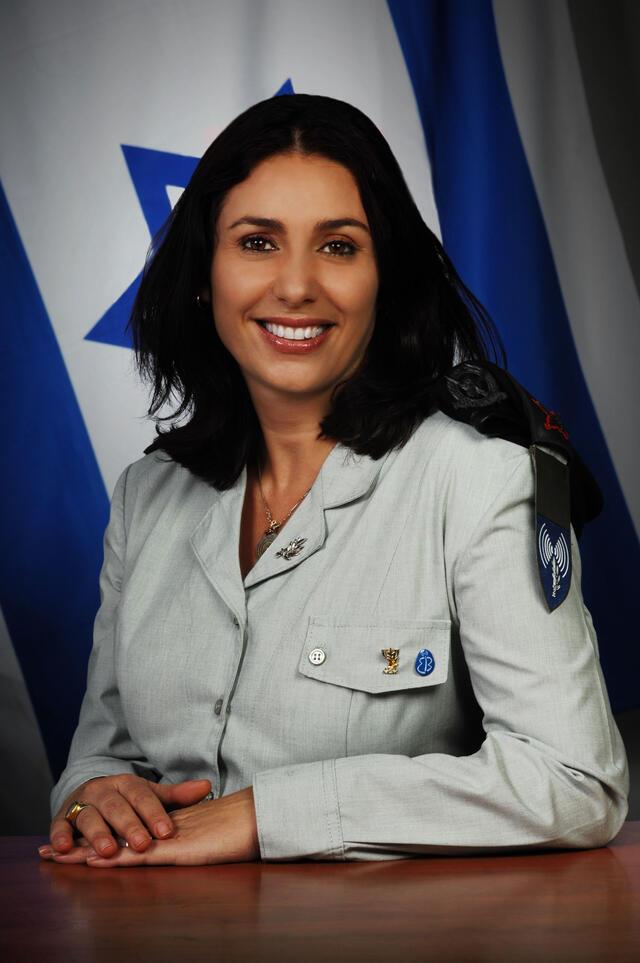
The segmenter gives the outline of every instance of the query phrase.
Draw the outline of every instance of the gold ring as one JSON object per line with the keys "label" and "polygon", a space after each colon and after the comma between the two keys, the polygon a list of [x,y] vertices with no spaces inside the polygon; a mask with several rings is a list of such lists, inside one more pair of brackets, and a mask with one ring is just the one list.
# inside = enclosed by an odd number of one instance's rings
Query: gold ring
{"label": "gold ring", "polygon": [[64,817],[75,830],[76,827],[76,821],[79,814],[83,809],[93,805],[76,800],[70,804],[65,813]]}

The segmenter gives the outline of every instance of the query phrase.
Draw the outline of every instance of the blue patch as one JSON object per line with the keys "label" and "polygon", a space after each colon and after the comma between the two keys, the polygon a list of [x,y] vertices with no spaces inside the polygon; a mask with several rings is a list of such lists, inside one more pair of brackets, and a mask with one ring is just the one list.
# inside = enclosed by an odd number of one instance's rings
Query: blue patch
{"label": "blue patch", "polygon": [[435,659],[431,651],[423,647],[418,653],[415,663],[415,668],[417,673],[422,676],[426,676],[431,674],[435,667]]}
{"label": "blue patch", "polygon": [[571,556],[571,542],[569,529],[556,524],[541,514],[536,514],[536,543],[539,572],[548,607],[551,612],[562,603],[568,594],[571,582],[572,561]]}

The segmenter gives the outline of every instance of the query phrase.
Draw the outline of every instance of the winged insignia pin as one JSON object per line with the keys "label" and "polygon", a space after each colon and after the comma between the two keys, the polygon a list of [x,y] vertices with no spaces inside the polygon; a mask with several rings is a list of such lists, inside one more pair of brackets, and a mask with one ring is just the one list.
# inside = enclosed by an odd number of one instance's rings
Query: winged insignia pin
{"label": "winged insignia pin", "polygon": [[297,537],[290,541],[287,545],[280,549],[275,553],[276,557],[281,557],[287,560],[299,554],[302,550],[302,548],[307,539],[304,537]]}

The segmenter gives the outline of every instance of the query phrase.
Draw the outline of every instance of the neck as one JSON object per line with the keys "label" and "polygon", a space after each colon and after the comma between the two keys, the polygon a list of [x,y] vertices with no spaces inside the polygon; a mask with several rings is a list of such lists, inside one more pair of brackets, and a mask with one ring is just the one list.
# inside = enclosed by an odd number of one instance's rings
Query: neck
{"label": "neck", "polygon": [[292,494],[300,496],[313,482],[327,456],[336,444],[334,439],[318,438],[320,428],[319,423],[326,410],[326,406],[319,406],[317,401],[296,399],[296,404],[281,403],[277,406],[256,405],[256,411],[261,426],[263,439],[260,458],[262,483],[264,491],[269,491],[274,498],[290,498]]}
{"label": "neck", "polygon": [[268,489],[276,497],[288,497],[300,489],[299,495],[311,485],[326,458],[335,445],[335,439],[317,439],[319,427],[317,423],[311,427],[301,427],[282,432],[262,425],[263,441],[261,460],[261,474],[263,489]]}

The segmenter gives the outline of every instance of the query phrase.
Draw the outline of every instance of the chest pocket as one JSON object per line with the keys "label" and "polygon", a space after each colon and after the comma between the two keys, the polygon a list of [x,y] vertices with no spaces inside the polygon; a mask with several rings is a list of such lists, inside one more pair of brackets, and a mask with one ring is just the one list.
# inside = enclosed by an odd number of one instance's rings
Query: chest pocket
{"label": "chest pocket", "polygon": [[[298,671],[306,677],[327,683],[377,695],[436,686],[446,681],[448,674],[451,631],[451,622],[447,620],[379,620],[369,623],[340,624],[311,616],[298,665]],[[397,649],[397,672],[384,673],[390,661],[382,654],[384,649]],[[420,674],[416,669],[416,660],[420,656],[420,669],[428,674]]]}

